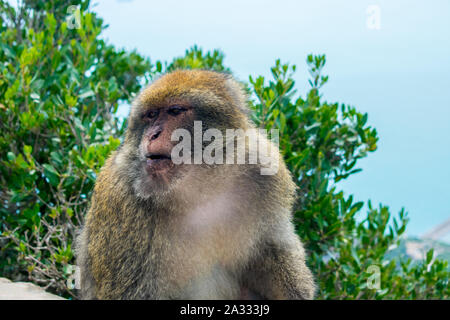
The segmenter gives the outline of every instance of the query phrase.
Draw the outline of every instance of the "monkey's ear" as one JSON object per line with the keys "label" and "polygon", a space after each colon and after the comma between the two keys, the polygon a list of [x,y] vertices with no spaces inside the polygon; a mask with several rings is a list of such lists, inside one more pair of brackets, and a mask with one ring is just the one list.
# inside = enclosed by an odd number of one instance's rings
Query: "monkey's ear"
{"label": "monkey's ear", "polygon": [[239,109],[242,112],[246,115],[249,115],[250,111],[249,106],[249,95],[243,83],[237,81],[230,76],[228,76],[225,82],[225,84],[227,88],[234,103]]}

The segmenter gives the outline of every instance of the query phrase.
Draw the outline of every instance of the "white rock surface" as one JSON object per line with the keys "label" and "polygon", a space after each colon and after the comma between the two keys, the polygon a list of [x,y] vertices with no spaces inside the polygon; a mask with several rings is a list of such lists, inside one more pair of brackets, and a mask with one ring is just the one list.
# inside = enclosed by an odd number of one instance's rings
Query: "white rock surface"
{"label": "white rock surface", "polygon": [[31,283],[25,282],[12,282],[5,278],[0,278],[0,300],[65,300],[58,296],[51,294],[47,292],[42,288],[38,286]]}

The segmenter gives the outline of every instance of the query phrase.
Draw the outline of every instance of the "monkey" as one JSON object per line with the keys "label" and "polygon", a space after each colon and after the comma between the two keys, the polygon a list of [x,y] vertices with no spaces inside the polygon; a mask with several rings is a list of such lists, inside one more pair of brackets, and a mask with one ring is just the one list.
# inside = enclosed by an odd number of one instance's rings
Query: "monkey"
{"label": "monkey", "polygon": [[[270,147],[270,156],[278,162],[278,170],[273,174],[261,174],[262,163],[250,164],[223,163],[213,164],[174,163],[172,158],[175,145],[172,135],[179,128],[193,134],[195,121],[202,121],[202,129],[215,128],[222,132],[228,129],[250,129],[255,127],[249,116],[248,96],[242,85],[229,74],[205,70],[176,70],[163,75],[140,92],[133,101],[123,142],[106,161],[98,176],[84,224],[76,241],[77,263],[81,270],[81,287],[80,294],[82,299],[222,299],[226,300],[247,299],[313,299],[316,289],[314,277],[306,264],[305,250],[295,231],[291,213],[296,193],[296,185],[277,147],[265,136],[257,136],[258,142]],[[250,150],[247,143],[245,149],[247,157]]]}

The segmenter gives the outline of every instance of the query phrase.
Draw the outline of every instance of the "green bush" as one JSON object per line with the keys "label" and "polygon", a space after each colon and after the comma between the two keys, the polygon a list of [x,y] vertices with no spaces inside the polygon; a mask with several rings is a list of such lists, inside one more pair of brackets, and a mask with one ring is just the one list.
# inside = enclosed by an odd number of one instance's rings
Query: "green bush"
{"label": "green bush", "polygon": [[[223,55],[220,51],[204,52],[196,46],[170,63],[157,62],[153,65],[135,52],[125,52],[105,43],[99,36],[104,27],[102,20],[89,10],[89,1],[25,1],[17,11],[0,0],[0,185],[0,244],[0,275],[15,279],[28,279],[66,297],[74,296],[75,292],[68,284],[67,279],[72,276],[74,260],[71,245],[77,228],[83,220],[96,176],[108,154],[119,145],[126,123],[114,116],[120,103],[128,103],[137,91],[155,75],[179,68],[200,68],[231,72],[223,63]],[[294,219],[298,233],[308,250],[309,264],[318,281],[320,299],[401,299],[449,298],[447,262],[433,259],[433,251],[429,252],[425,261],[415,264],[389,259],[386,255],[404,233],[408,218],[403,210],[396,219],[392,217],[387,207],[373,208],[369,201],[367,214],[362,213],[363,202],[356,202],[337,188],[338,182],[360,171],[356,166],[357,160],[376,150],[377,136],[376,130],[367,125],[367,114],[362,114],[352,107],[323,101],[319,90],[329,79],[321,73],[325,63],[325,56],[308,56],[307,61],[311,77],[310,89],[303,98],[295,93],[293,75],[295,67],[276,61],[270,80],[252,76],[246,84],[251,97],[252,118],[257,125],[267,129],[276,128],[280,130],[280,147],[300,189]],[[70,29],[66,19],[69,5],[80,5],[82,29]]]}
{"label": "green bush", "polygon": [[0,261],[1,274],[16,279],[27,278],[60,294],[69,295],[74,292],[67,287],[66,279],[72,272],[70,264],[74,262],[71,244],[77,227],[82,222],[97,173],[107,157],[120,143],[119,139],[126,125],[113,116],[121,101],[128,101],[141,87],[140,80],[148,81],[151,71],[151,63],[134,52],[128,53],[105,43],[98,37],[104,27],[102,20],[92,13],[81,14],[81,28],[72,30],[65,20],[69,5],[79,4],[83,13],[88,8],[88,1],[26,1],[17,12],[4,1],[0,2],[0,127],[1,133],[0,140],[1,204],[0,211],[2,243]]}

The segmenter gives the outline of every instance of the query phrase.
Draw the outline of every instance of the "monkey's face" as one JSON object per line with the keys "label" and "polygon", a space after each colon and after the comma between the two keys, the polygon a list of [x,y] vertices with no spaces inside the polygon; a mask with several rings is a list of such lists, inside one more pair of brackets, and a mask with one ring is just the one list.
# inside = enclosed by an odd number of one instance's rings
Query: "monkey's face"
{"label": "monkey's face", "polygon": [[172,102],[156,107],[144,108],[140,118],[142,129],[142,133],[138,147],[138,155],[143,173],[142,182],[155,191],[160,191],[161,188],[165,189],[169,187],[172,181],[177,175],[181,169],[182,165],[175,165],[172,160],[171,155],[173,147],[177,143],[171,140],[173,132],[177,129],[189,129],[194,121],[193,108],[191,105],[183,101]]}
{"label": "monkey's face", "polygon": [[[153,195],[160,196],[162,191],[170,190],[181,178],[188,177],[190,173],[194,173],[197,181],[201,180],[199,172],[206,174],[204,169],[209,167],[201,165],[191,165],[191,157],[194,153],[195,121],[202,121],[202,132],[210,128],[216,128],[222,131],[228,128],[241,128],[245,126],[247,119],[242,110],[240,92],[232,86],[236,86],[226,75],[205,71],[178,71],[164,76],[142,91],[134,103],[130,114],[128,130],[123,147],[119,152],[120,163],[131,179],[136,194],[145,198]],[[174,149],[179,143],[192,144],[185,156],[190,160],[181,162],[175,160],[172,156]],[[173,133],[178,129],[182,129],[190,134],[191,139],[173,139]]]}

